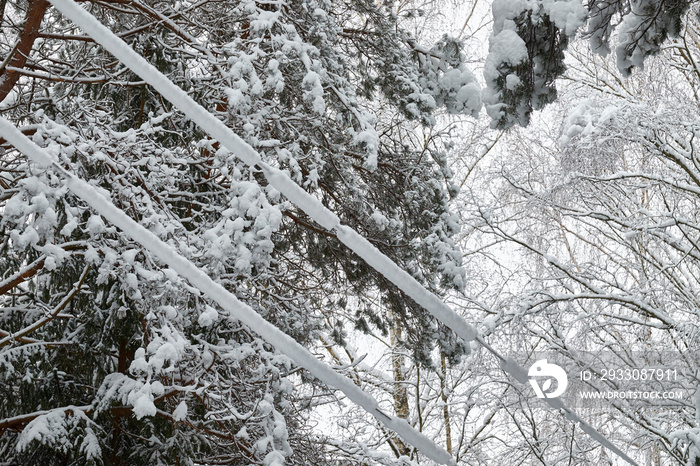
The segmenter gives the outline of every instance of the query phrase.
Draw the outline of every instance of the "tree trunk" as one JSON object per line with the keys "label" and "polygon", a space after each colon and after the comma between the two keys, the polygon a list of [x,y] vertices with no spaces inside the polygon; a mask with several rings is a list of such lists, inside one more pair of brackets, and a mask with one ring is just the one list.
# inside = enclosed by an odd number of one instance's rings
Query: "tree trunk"
{"label": "tree trunk", "polygon": [[19,37],[18,42],[8,58],[3,61],[4,66],[0,69],[0,103],[4,100],[14,87],[20,76],[18,72],[7,70],[7,67],[22,68],[25,66],[39,32],[40,26],[49,3],[45,0],[30,0],[25,19],[25,25]]}
{"label": "tree trunk", "polygon": [[447,367],[445,354],[441,351],[441,375],[440,380],[441,392],[441,396],[443,403],[443,416],[445,427],[446,449],[451,456],[452,454],[452,446],[451,433],[450,416],[448,404],[448,398],[446,390]]}
{"label": "tree trunk", "polygon": [[[394,385],[393,394],[395,413],[397,417],[407,420],[409,415],[409,408],[407,388],[405,382],[406,381],[404,369],[404,356],[401,351],[400,343],[401,339],[401,322],[392,311],[391,315],[392,323],[390,334],[392,349],[392,355],[391,357],[394,381]],[[398,437],[393,437],[393,441],[400,455],[410,455],[410,448]]]}

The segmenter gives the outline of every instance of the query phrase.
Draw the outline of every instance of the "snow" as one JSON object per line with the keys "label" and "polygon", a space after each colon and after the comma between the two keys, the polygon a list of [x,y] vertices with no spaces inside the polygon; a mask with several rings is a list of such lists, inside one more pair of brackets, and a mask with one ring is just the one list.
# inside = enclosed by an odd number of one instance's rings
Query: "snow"
{"label": "snow", "polygon": [[468,341],[474,340],[477,335],[477,330],[453,311],[439,298],[427,290],[421,285],[409,274],[383,254],[366,239],[349,227],[339,225],[336,229],[338,239],[366,261],[370,265],[393,283],[416,302],[422,306],[442,322],[456,332],[459,336]]}
{"label": "snow", "polygon": [[[72,1],[56,0],[51,3],[65,15],[77,24],[87,34],[135,72],[142,77],[147,76],[146,80],[151,85],[164,97],[180,109],[193,121],[228,148],[235,148],[236,156],[249,165],[253,165],[260,160],[259,154],[225,126],[222,122],[193,100],[181,89],[174,84],[141,56],[136,53],[122,40],[101,24],[91,15]],[[41,160],[35,162],[45,167],[50,164],[48,156],[44,155]]]}
{"label": "snow", "polygon": [[[494,31],[489,41],[489,53],[485,61],[483,74],[487,84],[483,97],[487,113],[494,122],[499,120],[503,113],[503,106],[496,83],[500,76],[499,67],[505,64],[515,67],[528,58],[527,48],[525,43],[515,31],[515,25],[511,19],[505,19],[499,22],[504,29],[500,30],[494,24]],[[508,75],[506,85],[509,90],[520,84],[516,76]],[[498,18],[496,14],[496,8],[501,2],[495,2],[494,7],[494,18]],[[509,15],[511,10],[507,9]]]}
{"label": "snow", "polygon": [[218,313],[215,309],[210,306],[207,306],[204,312],[201,313],[198,319],[199,326],[208,327],[218,320]]}
{"label": "snow", "polygon": [[284,456],[280,452],[276,451],[270,451],[265,457],[263,461],[263,466],[283,466],[285,462],[284,461]]}
{"label": "snow", "polygon": [[[617,30],[619,39],[619,43],[616,49],[616,55],[618,68],[625,77],[629,76],[631,67],[637,67],[643,70],[645,57],[651,47],[644,47],[644,37],[639,37],[639,29],[646,29],[650,26],[644,27],[647,16],[644,12],[638,13],[637,9],[633,9],[630,13],[625,16],[623,20],[618,26]],[[648,2],[639,2],[645,4]],[[643,35],[647,34],[646,30]]]}
{"label": "snow", "polygon": [[311,102],[314,110],[316,113],[321,115],[325,113],[326,107],[323,97],[323,90],[320,76],[315,71],[308,71],[303,79],[302,84],[305,89],[304,95],[304,99]]}
{"label": "snow", "polygon": [[106,228],[104,223],[100,216],[96,215],[92,215],[88,220],[86,227],[88,232],[92,236],[97,236],[104,232],[105,232]]}
{"label": "snow", "polygon": [[21,438],[17,445],[17,449],[21,451],[30,443],[34,440],[41,440],[67,433],[65,430],[63,419],[66,414],[64,410],[54,410],[44,414],[40,415],[30,422],[22,432]]}
{"label": "snow", "polygon": [[545,12],[547,12],[552,20],[558,28],[564,30],[565,34],[570,37],[575,34],[578,28],[585,24],[587,16],[586,8],[581,4],[580,0],[572,0],[568,1],[557,1],[552,3],[544,2]]}
{"label": "snow", "polygon": [[54,257],[47,257],[45,261],[44,268],[48,271],[52,271],[56,269],[56,261]]}
{"label": "snow", "polygon": [[80,447],[80,451],[84,454],[88,460],[95,460],[95,463],[102,455],[102,451],[97,437],[92,428],[86,427],[85,435]]}
{"label": "snow", "polygon": [[375,130],[371,128],[368,128],[358,133],[353,139],[353,143],[357,144],[363,147],[369,154],[365,162],[365,167],[371,171],[374,171],[377,167],[377,159],[378,155],[377,153],[379,146],[379,138]]}
{"label": "snow", "polygon": [[[326,229],[334,230],[342,242],[429,312],[467,341],[476,339],[501,360],[506,360],[479,337],[476,329],[355,231],[340,224],[338,217],[281,171],[262,162],[259,154],[215,117],[198,104],[87,12],[71,0],[50,0],[55,7],[150,84],[210,135],[247,164],[261,169],[272,186],[301,208]],[[172,248],[116,207],[92,186],[67,172],[44,151],[30,141],[10,123],[0,117],[0,134],[42,167],[52,166],[65,178],[68,188],[90,206],[186,279],[196,288],[218,303],[230,318],[238,319],[267,341],[323,382],[342,391],[351,400],[436,462],[443,464],[455,464],[448,453],[403,420],[380,411],[377,401],[346,377],[336,372],[287,335],[275,327]],[[483,73],[489,79],[496,79],[499,71],[495,68],[501,61],[516,65],[528,56],[525,44],[514,31],[508,12],[515,11],[524,4],[520,1],[496,0],[493,7],[500,31],[491,38],[491,52]],[[569,419],[582,425],[587,433],[631,464],[635,463],[563,404],[560,399],[545,399],[551,406],[564,411]],[[150,387],[145,385],[131,401],[137,417],[155,414]],[[518,380],[523,379],[523,368],[509,361],[503,368]],[[560,13],[568,12],[565,20],[568,25],[570,11],[562,7]],[[506,10],[496,16],[497,9]]]}
{"label": "snow", "polygon": [[524,10],[528,8],[528,3],[524,0],[494,0],[492,7],[492,12],[494,23],[493,29],[494,33],[499,32],[506,28],[511,29],[513,28],[505,26],[505,22],[511,20],[519,15]]}
{"label": "snow", "polygon": [[506,29],[491,38],[490,42],[489,53],[484,66],[484,77],[489,81],[494,81],[499,77],[499,72],[497,66],[502,63],[507,63],[514,66],[522,62],[528,58],[527,50],[525,42],[521,39],[515,31],[511,29]]}
{"label": "snow", "polygon": [[147,391],[131,392],[131,393],[128,399],[133,408],[132,409],[137,419],[140,419],[146,416],[154,416],[157,412],[157,410],[154,403],[152,394],[146,390]]}
{"label": "snow", "polygon": [[473,74],[467,68],[461,69],[451,69],[438,78],[437,84],[445,105],[448,112],[454,114],[468,113],[477,118],[482,106],[481,90]]}
{"label": "snow", "polygon": [[257,19],[250,22],[250,27],[255,31],[262,30],[271,29],[278,20],[282,12],[276,11],[259,11]]}
{"label": "snow", "polygon": [[461,107],[464,110],[469,110],[470,114],[475,118],[477,118],[483,104],[482,102],[481,89],[477,82],[470,82],[462,86],[459,90],[456,95],[457,108]]}
{"label": "snow", "polygon": [[540,6],[542,7],[542,13],[547,14],[557,27],[563,30],[567,36],[572,36],[578,28],[584,25],[587,17],[587,11],[580,0],[562,0],[558,1],[546,0],[531,1],[523,0],[495,0],[492,5],[492,9],[494,21],[494,34],[506,29],[513,29],[507,23],[514,19],[524,11],[529,10],[537,11]]}
{"label": "snow", "polygon": [[[329,386],[341,390],[348,398],[371,414],[388,428],[394,431],[433,460],[441,464],[455,464],[448,453],[404,421],[381,412],[377,401],[348,378],[334,371],[331,367],[319,360],[300,344],[268,322],[253,309],[212,279],[179,253],[148,230],[130,218],[102,195],[92,186],[64,170],[58,163],[53,168],[63,176],[69,189],[86,203],[190,282],[194,286],[216,302],[233,318],[238,319],[275,347]],[[29,140],[4,118],[0,118],[0,134],[34,161],[47,162],[51,159],[44,151]],[[131,390],[128,399],[137,418],[156,415],[151,386],[145,383],[140,390]],[[145,356],[144,351],[137,351],[131,370],[145,367]],[[173,356],[171,351],[165,351],[166,354],[157,354],[164,360]],[[384,257],[395,269],[400,268]],[[310,195],[295,185],[301,191],[310,199]],[[55,0],[56,4],[62,4],[65,0]],[[278,179],[281,172],[276,171]],[[424,295],[430,295],[425,289]]]}
{"label": "snow", "polygon": [[507,75],[506,78],[506,88],[509,90],[515,90],[517,87],[521,82],[520,78],[515,74],[510,73],[512,74]]}
{"label": "snow", "polygon": [[16,447],[18,451],[24,451],[28,449],[30,444],[35,440],[45,444],[51,445],[58,450],[67,450],[71,445],[72,441],[69,436],[69,431],[79,424],[87,424],[83,441],[80,447],[81,451],[85,453],[88,458],[99,458],[102,453],[96,436],[91,426],[95,426],[94,422],[85,414],[85,410],[90,409],[89,406],[69,406],[50,410],[38,412],[36,417],[30,421],[20,435]]}
{"label": "snow", "polygon": [[334,213],[327,209],[316,199],[303,189],[280,170],[263,163],[258,165],[263,171],[269,183],[276,189],[295,204],[300,207],[316,221],[322,226],[328,230],[332,230],[335,226],[340,224],[340,220]]}
{"label": "snow", "polygon": [[390,221],[379,211],[377,210],[376,209],[370,217],[370,221],[371,220],[376,224],[379,229],[379,230],[383,230],[387,228],[390,224]]}
{"label": "snow", "polygon": [[[569,38],[573,38],[576,32],[587,20],[587,10],[579,0],[495,0],[492,5],[493,21],[492,35],[489,40],[489,52],[484,64],[483,74],[486,82],[486,89],[484,93],[487,114],[492,118],[492,128],[504,123],[505,109],[509,112],[505,124],[509,126],[516,121],[522,124],[528,120],[530,104],[518,105],[513,108],[512,91],[517,91],[521,83],[517,75],[509,72],[516,69],[529,58],[535,62],[529,64],[533,66],[536,74],[539,66],[537,57],[529,57],[526,42],[518,35],[523,32],[518,25],[522,25],[523,15],[529,15],[529,20],[535,25],[548,18]],[[542,87],[542,83],[535,79],[535,88]],[[537,39],[529,37],[528,44]]]}

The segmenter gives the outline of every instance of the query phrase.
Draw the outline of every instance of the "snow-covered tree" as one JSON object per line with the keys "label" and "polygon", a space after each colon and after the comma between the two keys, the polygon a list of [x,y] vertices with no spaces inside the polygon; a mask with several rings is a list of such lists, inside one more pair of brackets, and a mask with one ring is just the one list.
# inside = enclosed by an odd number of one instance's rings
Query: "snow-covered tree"
{"label": "snow-covered tree", "polygon": [[[619,444],[635,446],[634,458],[642,464],[697,464],[697,362],[698,264],[697,260],[698,164],[696,152],[698,71],[697,26],[694,11],[689,11],[679,37],[627,80],[621,76],[614,59],[599,58],[580,44],[570,53],[566,84],[559,100],[527,129],[515,129],[502,139],[501,157],[490,159],[472,186],[476,188],[491,180],[491,192],[481,193],[481,200],[469,200],[473,217],[469,222],[479,233],[471,237],[473,256],[500,266],[483,298],[469,304],[483,310],[485,335],[505,351],[541,356],[546,351],[574,367],[584,367],[591,358],[600,358],[596,366],[642,369],[652,354],[663,352],[665,364],[685,375],[661,387],[682,391],[681,400],[612,400],[590,412],[600,429]],[[514,390],[506,404],[522,403],[518,409],[509,408],[518,429],[506,438],[523,438],[522,455],[550,464],[606,464],[601,452],[572,427]],[[615,390],[620,382],[597,380],[587,387],[594,391]],[[570,446],[568,453],[561,450],[561,445]]]}
{"label": "snow-covered tree", "polygon": [[[305,421],[315,398],[293,389],[309,379],[237,320],[225,317],[208,299],[70,194],[55,173],[39,168],[0,140],[0,306],[0,376],[5,395],[0,402],[0,453],[13,464],[193,464],[197,463],[320,464],[332,460]],[[432,125],[439,107],[451,113],[475,114],[481,106],[478,84],[464,65],[459,42],[445,38],[432,48],[419,45],[399,24],[400,19],[390,3],[297,0],[286,2],[83,2],[88,9],[166,75],[251,144],[268,163],[281,169],[431,289],[460,288],[464,283],[459,252],[452,239],[460,226],[447,206],[453,191],[442,146],[416,147],[407,136],[412,125]],[[455,360],[466,348],[452,333],[341,245],[338,239],[289,203],[259,175],[202,133],[152,89],[41,0],[11,1],[1,3],[3,65],[0,69],[1,114],[131,216],[300,343],[313,346],[328,337],[342,342],[346,323],[368,331],[386,331],[396,318],[402,320],[407,349],[419,360],[428,361],[435,344]]]}
{"label": "snow-covered tree", "polygon": [[508,128],[515,124],[526,126],[533,110],[538,110],[557,98],[555,80],[565,72],[564,51],[580,29],[587,24],[584,34],[592,51],[603,56],[608,55],[614,47],[618,67],[624,76],[629,76],[633,68],[643,68],[646,57],[658,53],[666,41],[679,35],[682,29],[682,21],[692,2],[688,0],[591,0],[582,5],[579,0],[494,0],[493,5],[494,24],[484,71],[487,88],[484,100],[495,127]]}

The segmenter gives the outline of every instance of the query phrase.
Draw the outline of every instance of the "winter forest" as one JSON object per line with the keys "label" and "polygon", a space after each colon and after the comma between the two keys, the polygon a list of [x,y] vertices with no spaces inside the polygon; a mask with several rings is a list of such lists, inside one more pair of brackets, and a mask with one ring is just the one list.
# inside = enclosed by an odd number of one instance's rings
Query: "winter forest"
{"label": "winter forest", "polygon": [[700,131],[700,2],[681,0],[61,0],[0,0],[0,465],[326,465],[330,466],[489,465],[700,465],[700,153],[694,153]]}

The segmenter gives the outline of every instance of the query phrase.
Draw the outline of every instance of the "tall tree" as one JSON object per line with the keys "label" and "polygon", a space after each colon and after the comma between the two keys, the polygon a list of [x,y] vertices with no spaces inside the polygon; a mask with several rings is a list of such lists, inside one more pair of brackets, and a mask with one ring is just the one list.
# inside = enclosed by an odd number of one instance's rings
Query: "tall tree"
{"label": "tall tree", "polygon": [[[596,358],[596,365],[640,371],[654,354],[663,353],[663,365],[687,374],[661,384],[638,384],[641,390],[680,391],[680,398],[659,400],[632,399],[608,400],[595,408],[571,397],[565,400],[596,416],[597,426],[620,444],[634,445],[639,463],[696,464],[699,450],[692,434],[697,429],[696,394],[698,284],[697,241],[698,181],[696,149],[697,119],[697,26],[694,13],[688,12],[679,37],[657,56],[648,58],[644,68],[627,79],[622,78],[614,60],[593,56],[582,43],[572,51],[565,90],[560,100],[528,129],[515,129],[502,139],[507,157],[495,158],[481,176],[490,177],[495,201],[474,206],[472,224],[485,234],[474,251],[498,263],[503,279],[492,292],[497,297],[479,302],[485,317],[484,326],[495,344],[539,358],[547,351],[572,367],[584,367]],[[520,399],[523,407],[512,411],[525,443],[523,455],[550,464],[602,462],[601,453],[576,432],[537,408],[526,393],[516,397],[513,390],[509,402]],[[594,380],[584,388],[604,392],[631,386],[628,382]],[[561,445],[571,445],[571,451],[562,456]],[[547,440],[550,431],[560,432],[554,441]],[[504,252],[520,260],[503,261]]]}
{"label": "tall tree", "polygon": [[[223,317],[208,300],[70,195],[55,175],[33,165],[1,140],[0,207],[0,376],[7,395],[0,403],[0,451],[15,464],[189,464],[200,463],[319,464],[330,459],[308,432],[305,410],[314,402],[294,390],[296,369],[238,321]],[[219,2],[134,2],[84,2],[86,7],[177,84],[246,139],[269,163],[282,169],[397,262],[434,290],[464,286],[459,252],[452,239],[459,226],[447,206],[453,192],[444,151],[415,146],[403,137],[412,124],[432,125],[436,109],[474,115],[480,108],[479,87],[464,66],[459,42],[445,38],[433,48],[421,48],[400,26],[392,5],[361,1]],[[279,196],[261,177],[209,139],[135,75],[40,0],[2,2],[3,65],[0,76],[2,113],[37,143],[57,155],[66,168],[102,189],[105,196],[298,341],[310,345],[326,333],[342,341],[345,316],[360,329],[386,331],[395,318],[405,323],[406,345],[418,359],[427,361],[435,344],[455,359],[466,349],[449,331],[343,247],[335,237]],[[374,307],[376,296],[389,303],[391,318]]]}

